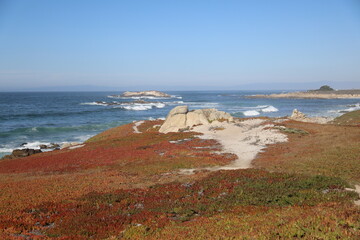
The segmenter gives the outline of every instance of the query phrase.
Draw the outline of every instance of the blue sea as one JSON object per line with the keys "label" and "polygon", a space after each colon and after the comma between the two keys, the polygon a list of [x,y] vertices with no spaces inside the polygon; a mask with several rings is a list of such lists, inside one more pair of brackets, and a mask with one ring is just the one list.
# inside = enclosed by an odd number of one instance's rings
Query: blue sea
{"label": "blue sea", "polygon": [[214,108],[228,112],[237,117],[265,116],[276,117],[290,115],[294,107],[310,116],[338,116],[345,112],[360,109],[360,99],[335,99],[331,100],[313,99],[252,99],[245,96],[257,94],[279,93],[282,91],[174,91],[166,93],[171,94],[172,98],[149,98],[145,99],[133,98],[120,98],[111,96],[121,94],[121,92],[6,92],[0,93],[0,156],[11,153],[13,149],[24,147],[36,148],[41,144],[73,142],[82,142],[95,135],[107,129],[137,120],[164,118],[172,107],[180,105],[188,105],[190,109],[207,108]]}

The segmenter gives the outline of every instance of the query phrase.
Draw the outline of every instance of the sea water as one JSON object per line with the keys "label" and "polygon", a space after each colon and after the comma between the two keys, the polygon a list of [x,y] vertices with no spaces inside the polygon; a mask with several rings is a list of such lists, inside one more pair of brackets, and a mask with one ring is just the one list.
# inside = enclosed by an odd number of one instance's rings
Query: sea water
{"label": "sea water", "polygon": [[11,153],[14,148],[37,148],[41,144],[72,142],[82,142],[95,135],[107,129],[137,120],[164,118],[173,107],[180,105],[187,105],[190,109],[207,108],[214,108],[231,113],[234,117],[255,117],[262,116],[277,117],[290,115],[294,107],[310,116],[326,116],[335,117],[352,110],[360,109],[360,99],[255,99],[246,97],[256,94],[280,93],[280,91],[169,91],[171,98],[120,98],[112,95],[118,95],[122,92],[6,92],[0,93],[0,156]]}

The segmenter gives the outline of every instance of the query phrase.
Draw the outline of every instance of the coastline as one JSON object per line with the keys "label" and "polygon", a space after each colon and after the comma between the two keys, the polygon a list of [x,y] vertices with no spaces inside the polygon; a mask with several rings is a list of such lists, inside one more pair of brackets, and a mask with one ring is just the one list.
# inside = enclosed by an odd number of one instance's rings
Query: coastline
{"label": "coastline", "polygon": [[[261,238],[272,233],[273,229],[286,236],[294,221],[305,227],[319,219],[327,226],[337,229],[338,222],[349,221],[352,225],[357,223],[348,218],[358,211],[359,198],[360,166],[358,156],[360,144],[360,110],[343,115],[330,124],[321,124],[290,119],[261,117],[241,119],[217,120],[182,131],[160,134],[159,130],[164,120],[137,121],[109,129],[91,138],[81,145],[22,158],[0,161],[0,188],[4,190],[0,197],[0,226],[7,230],[0,233],[0,237],[10,239],[20,233],[24,236],[36,237],[46,236],[67,237],[80,236],[89,237],[89,231],[95,240],[114,235],[134,239],[179,239],[185,236],[179,229],[188,228],[191,234],[186,237],[192,240],[194,235],[202,239],[209,239],[219,235],[219,231],[206,235],[219,225],[219,219],[225,218],[225,222],[237,223],[234,227],[226,230],[230,235],[241,234],[233,232],[242,226],[241,235],[247,230],[249,220],[257,223],[265,219],[265,224],[251,224],[256,234],[265,226],[268,232],[263,235],[251,235]],[[283,222],[284,211],[294,220],[287,223]],[[349,232],[346,228],[342,236],[348,236]],[[268,221],[270,212],[272,221]],[[99,221],[99,216],[106,220]],[[327,233],[325,229],[320,234]]]}
{"label": "coastline", "polygon": [[309,99],[360,99],[360,89],[355,89],[357,90],[346,90],[324,91],[315,91],[293,92],[288,93],[270,94],[260,94],[248,96],[246,97],[250,98],[274,98],[274,99],[278,98]]}

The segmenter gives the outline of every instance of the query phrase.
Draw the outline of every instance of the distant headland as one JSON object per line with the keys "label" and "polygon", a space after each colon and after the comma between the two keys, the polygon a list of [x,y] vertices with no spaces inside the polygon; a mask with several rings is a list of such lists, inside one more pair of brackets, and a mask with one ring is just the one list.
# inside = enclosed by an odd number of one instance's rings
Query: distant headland
{"label": "distant headland", "polygon": [[299,92],[294,92],[275,94],[267,94],[269,95],[261,94],[249,96],[247,97],[251,98],[294,98],[315,99],[343,99],[360,98],[360,89],[342,90],[335,90],[329,86],[328,85],[324,85],[319,88],[320,89],[315,90],[311,90]]}

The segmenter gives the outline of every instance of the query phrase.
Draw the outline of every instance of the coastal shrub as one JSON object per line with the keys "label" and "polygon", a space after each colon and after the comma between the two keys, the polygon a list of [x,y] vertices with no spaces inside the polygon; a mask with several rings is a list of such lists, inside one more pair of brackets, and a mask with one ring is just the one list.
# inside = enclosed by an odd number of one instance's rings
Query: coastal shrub
{"label": "coastal shrub", "polygon": [[334,91],[334,89],[327,85],[325,85],[321,86],[318,90],[319,91]]}

